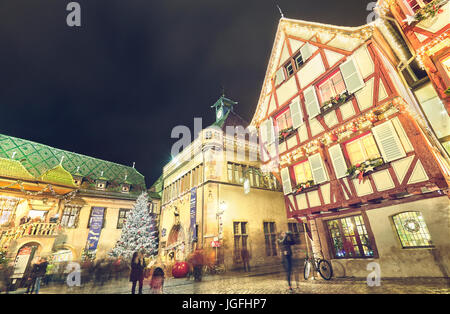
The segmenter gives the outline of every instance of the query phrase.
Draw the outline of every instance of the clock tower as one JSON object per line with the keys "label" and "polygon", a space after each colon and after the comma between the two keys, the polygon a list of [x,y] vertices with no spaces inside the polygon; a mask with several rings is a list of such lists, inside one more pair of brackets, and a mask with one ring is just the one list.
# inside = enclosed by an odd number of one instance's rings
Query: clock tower
{"label": "clock tower", "polygon": [[215,108],[216,110],[216,124],[221,124],[219,123],[223,121],[228,117],[229,113],[233,111],[233,106],[237,104],[237,102],[235,102],[227,98],[223,95],[222,95],[211,108]]}

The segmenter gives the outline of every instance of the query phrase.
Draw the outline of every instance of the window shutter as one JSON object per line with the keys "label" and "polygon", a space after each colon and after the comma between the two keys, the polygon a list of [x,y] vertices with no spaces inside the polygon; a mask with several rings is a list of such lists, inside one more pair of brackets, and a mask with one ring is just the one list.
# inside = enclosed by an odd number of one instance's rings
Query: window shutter
{"label": "window shutter", "polygon": [[312,174],[314,181],[315,184],[319,184],[324,182],[328,180],[324,167],[320,153],[316,153],[318,154],[313,155],[308,158],[310,165]]}
{"label": "window shutter", "polygon": [[328,151],[330,155],[335,173],[338,179],[346,176],[347,166],[341,149],[339,144],[329,147]]}
{"label": "window shutter", "polygon": [[353,59],[349,59],[349,60],[343,63],[340,67],[341,72],[347,89],[348,93],[351,94],[362,88],[365,84],[361,75],[354,60]]}
{"label": "window shutter", "polygon": [[281,175],[283,187],[284,195],[286,195],[292,192],[291,179],[290,180],[289,168],[287,167],[282,169],[281,170]]}
{"label": "window shutter", "polygon": [[302,58],[305,63],[307,59],[312,56],[312,51],[311,47],[309,43],[307,43],[301,47],[300,50],[302,57]]}
{"label": "window shutter", "polygon": [[285,75],[283,67],[282,67],[276,72],[275,77],[275,86],[276,86],[282,83],[285,79]]}
{"label": "window shutter", "polygon": [[320,107],[314,87],[315,86],[311,86],[304,91],[305,104],[309,119],[311,119],[318,115],[320,112]]}
{"label": "window shutter", "polygon": [[293,127],[295,129],[296,129],[301,125],[303,124],[303,117],[302,113],[299,99],[297,97],[297,99],[293,101],[290,105],[290,110]]}
{"label": "window shutter", "polygon": [[391,121],[386,122],[372,128],[372,131],[380,149],[385,162],[389,162],[407,156],[402,146],[399,138]]}
{"label": "window shutter", "polygon": [[273,118],[271,117],[269,117],[269,118],[266,123],[267,123],[266,129],[267,133],[267,140],[268,144],[272,144],[274,142],[275,138],[274,126],[273,122]]}

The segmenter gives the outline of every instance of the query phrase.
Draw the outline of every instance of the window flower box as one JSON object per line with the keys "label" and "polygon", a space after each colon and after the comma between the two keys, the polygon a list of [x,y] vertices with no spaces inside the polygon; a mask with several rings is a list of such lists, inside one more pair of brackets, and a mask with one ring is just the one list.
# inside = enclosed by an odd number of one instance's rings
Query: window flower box
{"label": "window flower box", "polygon": [[316,190],[320,187],[319,186],[318,184],[314,184],[314,180],[310,180],[303,183],[298,184],[295,188],[294,195],[311,191]]}
{"label": "window flower box", "polygon": [[337,95],[329,100],[324,102],[322,107],[321,108],[321,114],[323,115],[331,111],[332,110],[337,108],[348,101],[353,97],[353,94],[350,94],[346,91],[342,93],[338,95]]}
{"label": "window flower box", "polygon": [[383,159],[381,158],[377,158],[373,159],[370,159],[352,166],[347,170],[347,175],[348,175],[350,179],[354,179],[359,178],[360,182],[362,181],[363,177],[364,177],[372,173],[372,172],[380,170],[384,168],[388,167],[388,165],[384,163]]}
{"label": "window flower box", "polygon": [[293,127],[289,127],[289,128],[284,129],[279,132],[279,143],[285,142],[284,141],[288,138],[295,133],[296,130],[293,129]]}
{"label": "window flower box", "polygon": [[421,21],[426,20],[426,19],[435,17],[437,15],[442,13],[443,11],[442,7],[449,1],[447,0],[436,0],[429,3],[417,11],[415,15],[414,16],[415,21]]}

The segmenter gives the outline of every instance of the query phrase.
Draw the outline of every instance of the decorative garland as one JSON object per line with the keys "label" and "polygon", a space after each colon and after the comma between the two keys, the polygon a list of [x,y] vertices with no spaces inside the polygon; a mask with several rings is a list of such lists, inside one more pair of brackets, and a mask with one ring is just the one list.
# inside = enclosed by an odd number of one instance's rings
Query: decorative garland
{"label": "decorative garland", "polygon": [[308,181],[301,183],[299,183],[296,187],[296,193],[300,193],[302,191],[307,188],[309,188],[315,185],[313,180],[308,180]]}
{"label": "decorative garland", "polygon": [[419,10],[418,10],[414,16],[415,20],[417,21],[421,21],[426,19],[435,17],[437,14],[441,14],[443,11],[442,7],[449,1],[447,0],[436,0],[429,3]]}
{"label": "decorative garland", "polygon": [[9,186],[0,187],[0,191],[2,189],[7,189],[12,187],[18,184],[21,191],[21,192],[29,196],[36,196],[44,194],[45,191],[50,191],[53,197],[62,200],[66,203],[70,203],[71,200],[75,197],[79,190],[78,189],[70,192],[68,194],[61,196],[57,194],[54,190],[52,185],[51,184],[47,184],[42,190],[36,192],[26,191],[23,185],[23,181],[18,180],[14,182],[8,185]]}
{"label": "decorative garland", "polygon": [[352,137],[356,133],[360,133],[372,127],[377,121],[381,121],[398,112],[404,109],[405,103],[401,97],[396,97],[392,102],[388,102],[351,121],[346,124],[336,128],[329,132],[324,134],[316,139],[311,141],[304,145],[280,157],[280,162],[281,166],[291,163],[301,158],[307,157],[313,154],[319,150],[319,148],[323,146],[328,147],[332,144],[342,142]]}
{"label": "decorative garland", "polygon": [[382,158],[372,158],[374,159],[369,159],[363,162],[351,166],[347,171],[347,175],[352,179],[356,178],[356,176],[359,180],[359,185],[363,180],[363,178],[365,174],[372,171],[377,167],[383,165],[384,163]]}
{"label": "decorative garland", "polygon": [[289,128],[284,129],[279,132],[279,141],[280,143],[286,140],[286,138],[295,133],[296,130],[293,129],[293,127],[289,127]]}
{"label": "decorative garland", "polygon": [[338,106],[345,103],[346,102],[354,95],[352,94],[351,96],[346,90],[344,93],[334,96],[336,97],[331,97],[330,100],[324,102],[323,106],[322,107],[322,111],[325,111],[336,106]]}
{"label": "decorative garland", "polygon": [[96,256],[96,252],[94,251],[92,251],[85,249],[84,248],[81,255],[82,261],[92,261],[94,260]]}

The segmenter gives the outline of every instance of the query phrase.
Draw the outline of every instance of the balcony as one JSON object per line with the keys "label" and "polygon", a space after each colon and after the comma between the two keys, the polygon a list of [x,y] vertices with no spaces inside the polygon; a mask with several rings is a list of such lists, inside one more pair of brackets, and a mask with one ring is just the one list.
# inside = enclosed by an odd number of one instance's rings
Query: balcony
{"label": "balcony", "polygon": [[15,240],[26,237],[48,237],[57,236],[58,231],[60,226],[58,223],[50,223],[34,222],[23,224],[17,227],[5,230],[1,235],[0,240],[0,244],[2,248],[10,242],[10,241]]}

